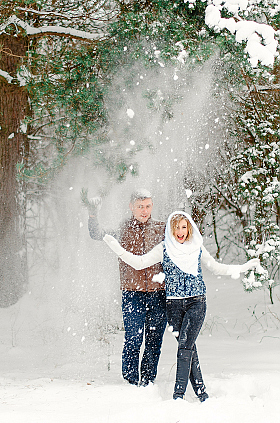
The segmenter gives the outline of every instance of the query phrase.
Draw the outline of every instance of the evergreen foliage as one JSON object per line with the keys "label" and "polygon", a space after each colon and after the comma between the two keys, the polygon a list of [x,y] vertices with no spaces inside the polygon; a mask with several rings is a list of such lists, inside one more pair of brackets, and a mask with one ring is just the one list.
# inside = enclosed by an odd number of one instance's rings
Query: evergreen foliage
{"label": "evergreen foliage", "polygon": [[[167,64],[191,67],[203,62],[214,54],[218,55],[223,68],[223,79],[217,82],[221,88],[230,93],[232,101],[231,120],[233,124],[232,137],[237,145],[226,151],[223,175],[218,173],[211,183],[205,203],[207,211],[215,215],[214,208],[221,207],[227,209],[239,221],[239,239],[249,257],[258,256],[268,272],[246,276],[244,283],[247,290],[267,283],[271,293],[279,275],[279,121],[279,63],[277,58],[272,66],[270,62],[275,55],[276,40],[279,36],[280,10],[278,2],[273,0],[249,0],[243,8],[236,2],[227,1],[179,0],[102,1],[90,0],[79,1],[63,0],[2,0],[0,7],[0,33],[25,42],[25,55],[21,56],[18,71],[12,75],[2,73],[6,86],[20,85],[28,93],[30,106],[24,120],[18,125],[18,132],[25,134],[25,148],[18,170],[19,178],[25,181],[35,181],[41,187],[61,168],[71,154],[85,154],[90,151],[94,157],[92,165],[105,167],[115,180],[123,180],[128,173],[137,174],[137,166],[134,162],[134,153],[149,143],[145,139],[140,147],[127,150],[121,139],[117,149],[110,141],[108,115],[104,100],[110,91],[112,82],[121,69],[128,69],[137,62],[156,71]],[[253,28],[255,48],[265,49],[272,29],[275,33],[270,55],[256,56],[248,35],[241,36],[236,25],[248,22],[262,26]],[[172,119],[172,107],[178,96],[161,97],[162,120]],[[158,108],[157,91],[142,92],[150,110]],[[3,36],[0,40],[0,55],[14,55],[6,49]],[[132,84],[133,78],[128,76],[125,84]]]}
{"label": "evergreen foliage", "polygon": [[[153,1],[145,2],[116,2],[118,16],[106,29],[106,35],[95,42],[91,42],[68,38],[62,38],[57,35],[30,40],[27,64],[21,70],[27,77],[28,82],[27,87],[33,107],[34,116],[40,123],[39,129],[32,119],[27,120],[32,128],[32,135],[38,135],[52,137],[54,161],[41,161],[39,177],[42,183],[42,168],[46,177],[51,176],[67,159],[69,152],[76,154],[84,154],[90,149],[94,151],[94,166],[102,165],[117,179],[122,180],[128,172],[137,173],[137,168],[132,158],[120,150],[112,154],[107,133],[107,113],[104,103],[104,98],[110,89],[110,84],[116,73],[138,61],[149,67],[158,67],[171,60],[175,61],[182,50],[194,58],[194,62],[205,60],[212,53],[213,45],[205,36],[204,20],[205,2],[198,2],[195,8],[191,10],[185,2]],[[36,175],[36,166],[32,163],[31,170],[25,163],[21,165],[21,175]],[[81,22],[78,29],[89,30]],[[151,93],[143,93],[144,96],[151,97]],[[99,148],[102,143],[103,149]]]}

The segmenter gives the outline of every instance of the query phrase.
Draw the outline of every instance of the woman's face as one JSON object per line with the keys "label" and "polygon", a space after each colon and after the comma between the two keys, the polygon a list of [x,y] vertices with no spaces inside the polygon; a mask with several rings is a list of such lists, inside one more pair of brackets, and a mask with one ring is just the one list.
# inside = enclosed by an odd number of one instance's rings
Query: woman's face
{"label": "woman's face", "polygon": [[187,221],[184,219],[182,219],[178,224],[174,232],[174,236],[177,241],[182,244],[184,243],[188,235],[188,230]]}

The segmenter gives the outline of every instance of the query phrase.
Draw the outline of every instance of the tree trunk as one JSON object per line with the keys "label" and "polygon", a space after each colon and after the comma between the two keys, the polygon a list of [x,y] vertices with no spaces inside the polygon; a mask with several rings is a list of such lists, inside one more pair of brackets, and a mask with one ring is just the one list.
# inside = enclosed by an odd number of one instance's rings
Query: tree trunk
{"label": "tree trunk", "polygon": [[2,34],[0,38],[0,44],[2,48],[0,59],[0,69],[6,72],[15,79],[10,83],[6,78],[0,76],[0,158],[1,162],[0,173],[0,307],[6,307],[13,304],[22,296],[26,289],[27,279],[27,264],[25,230],[25,194],[24,183],[18,182],[16,164],[24,160],[28,152],[27,135],[20,132],[21,123],[28,112],[28,96],[24,86],[19,86],[16,76],[21,57],[25,57],[27,46],[24,37]]}

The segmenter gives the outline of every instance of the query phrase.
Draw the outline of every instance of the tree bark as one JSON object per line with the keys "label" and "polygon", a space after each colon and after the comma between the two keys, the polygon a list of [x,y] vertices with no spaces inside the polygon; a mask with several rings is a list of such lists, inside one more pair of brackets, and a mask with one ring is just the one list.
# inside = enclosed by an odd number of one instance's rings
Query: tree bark
{"label": "tree bark", "polygon": [[0,76],[0,159],[1,163],[0,170],[0,307],[6,307],[12,305],[22,296],[26,289],[27,279],[27,264],[25,230],[25,194],[24,183],[17,180],[17,173],[16,164],[24,160],[28,154],[28,142],[26,134],[21,132],[21,122],[28,113],[28,96],[25,87],[18,85],[17,72],[21,59],[26,54],[27,46],[24,37],[2,34],[0,38],[1,53],[0,60],[0,69],[14,78],[11,82]]}

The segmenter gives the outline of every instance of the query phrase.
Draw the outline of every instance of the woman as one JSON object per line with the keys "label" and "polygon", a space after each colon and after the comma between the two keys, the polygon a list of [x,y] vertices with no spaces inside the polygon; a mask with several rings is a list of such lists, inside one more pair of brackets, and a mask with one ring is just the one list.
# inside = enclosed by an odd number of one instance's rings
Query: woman
{"label": "woman", "polygon": [[161,261],[165,276],[165,284],[167,303],[167,318],[170,328],[178,342],[176,379],[173,396],[174,399],[183,398],[189,379],[196,394],[201,402],[205,401],[208,397],[201,373],[195,342],[202,326],[206,312],[206,289],[203,279],[201,265],[201,260],[214,274],[229,275],[233,278],[238,278],[240,273],[261,265],[258,259],[253,259],[242,265],[227,265],[216,262],[204,247],[202,237],[196,225],[190,215],[181,211],[176,211],[169,216],[165,231],[165,239],[148,253],[141,256],[134,255],[123,249],[115,238],[105,234],[104,240],[113,251],[126,263],[138,270],[148,267]]}

